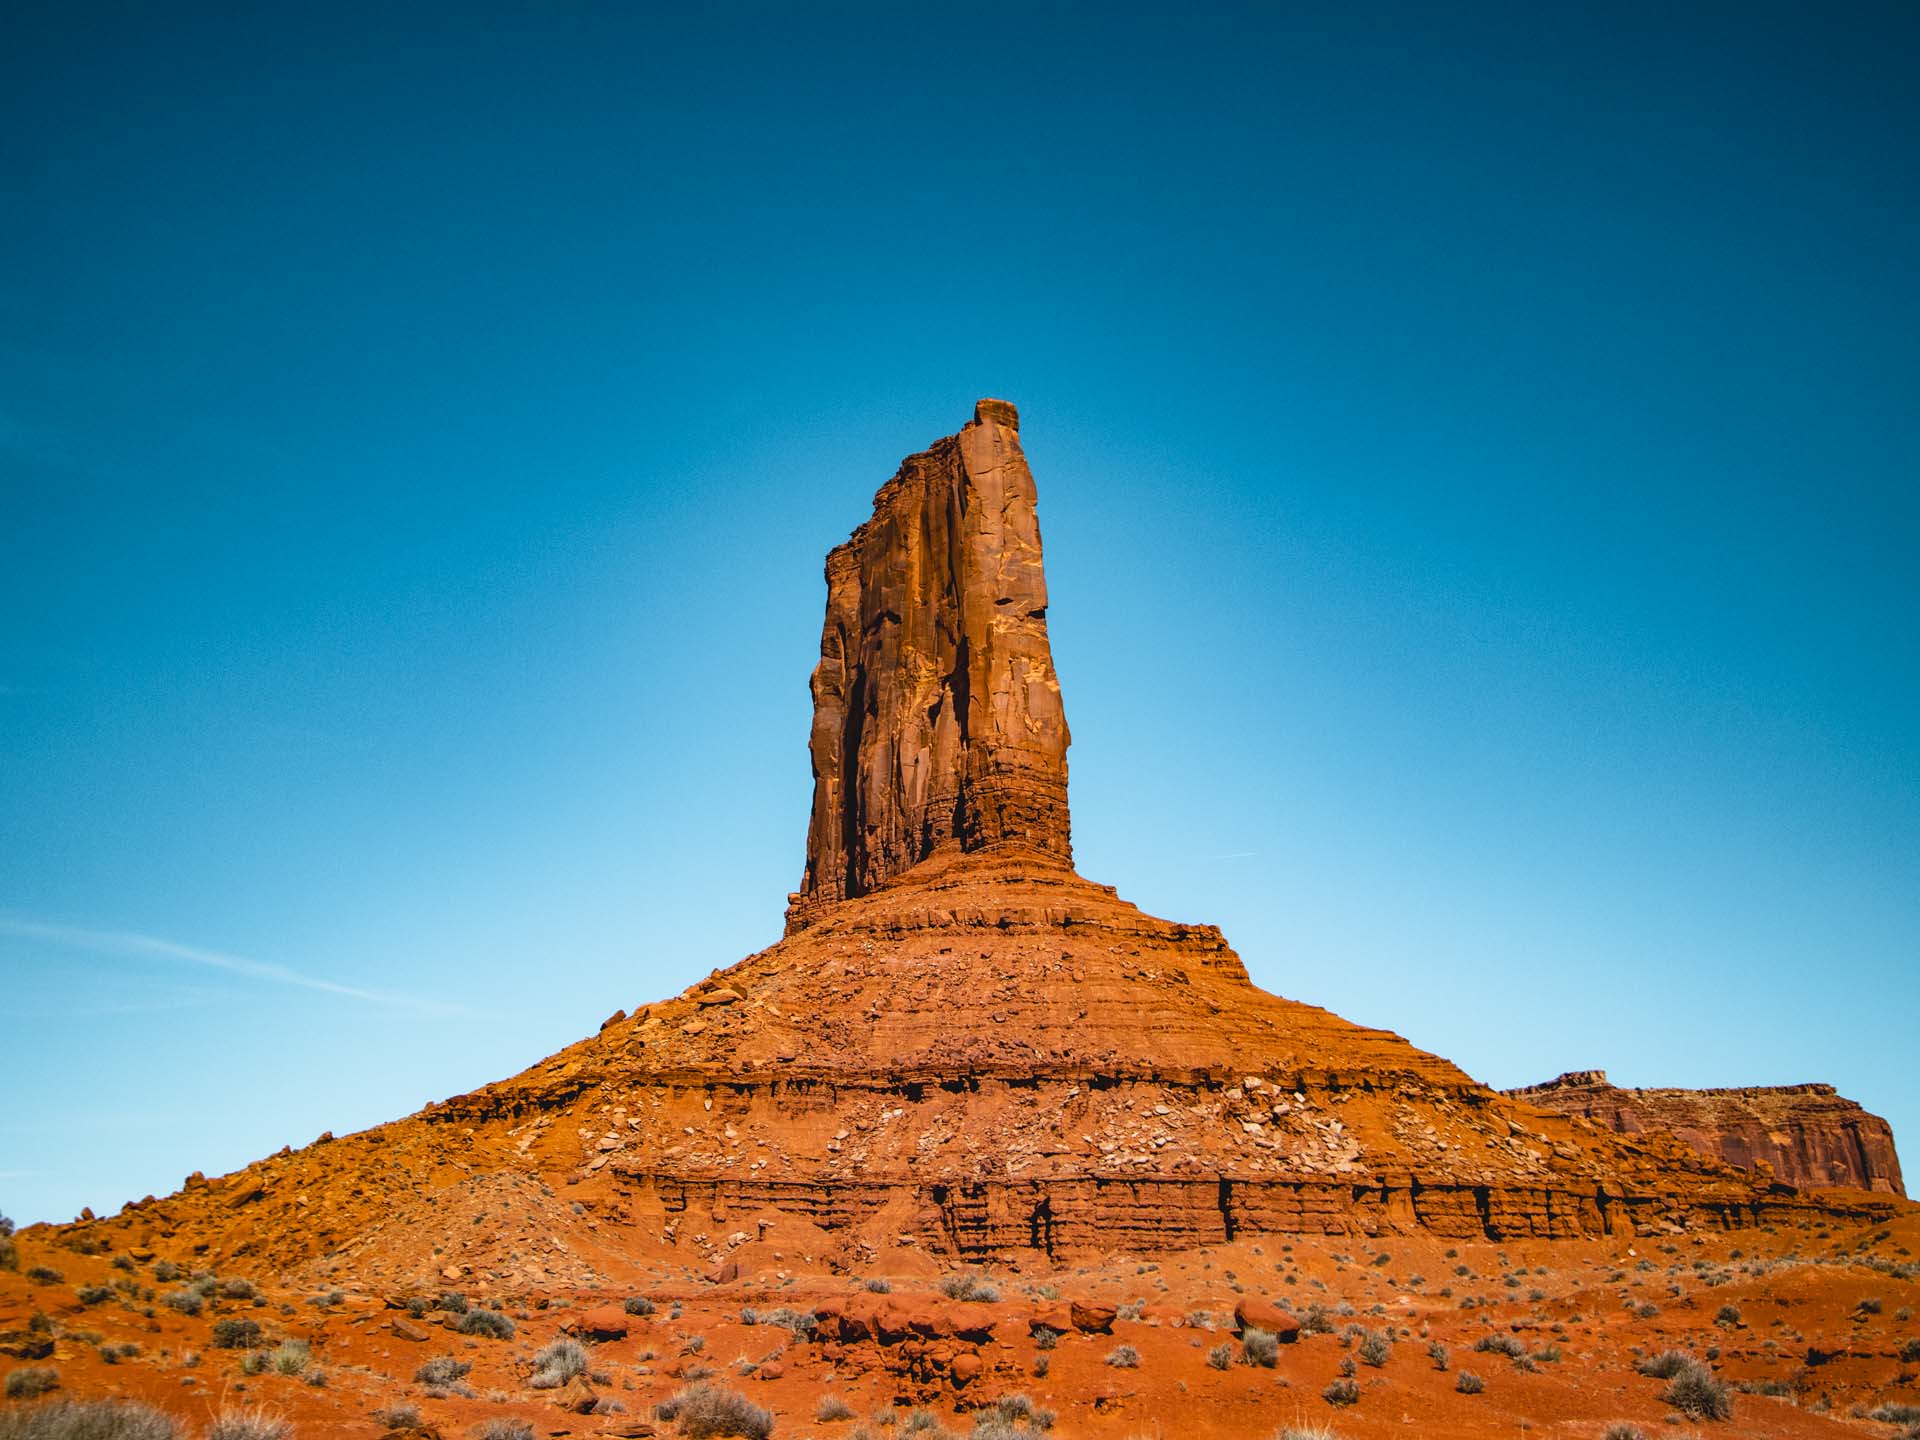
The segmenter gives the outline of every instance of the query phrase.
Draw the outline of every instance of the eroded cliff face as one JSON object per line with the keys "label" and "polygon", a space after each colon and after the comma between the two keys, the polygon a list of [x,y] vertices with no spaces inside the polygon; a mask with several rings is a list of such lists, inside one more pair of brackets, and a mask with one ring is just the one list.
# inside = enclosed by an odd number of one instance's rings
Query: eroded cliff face
{"label": "eroded cliff face", "polygon": [[876,496],[873,516],[826,559],[828,595],[820,659],[811,679],[814,711],[810,748],[815,785],[803,882],[789,902],[789,934],[812,922],[826,905],[865,894],[950,844],[968,851],[1016,843],[1070,861],[1066,752],[1070,739],[1046,629],[1047,598],[1034,483],[1020,446],[1017,410],[1005,401],[981,400],[969,426],[907,460]]}
{"label": "eroded cliff face", "polygon": [[874,517],[831,555],[812,747],[816,783],[805,876],[784,939],[671,997],[612,1015],[595,1034],[517,1075],[375,1130],[278,1155],[90,1225],[127,1242],[288,1268],[346,1263],[369,1275],[415,1265],[429,1236],[435,1271],[452,1262],[486,1284],[532,1284],[566,1249],[535,1259],[485,1218],[508,1207],[554,1235],[607,1216],[596,1244],[651,1245],[717,1262],[730,1215],[779,1215],[816,1225],[849,1269],[906,1247],[945,1259],[1167,1251],[1265,1233],[1513,1238],[1659,1234],[1800,1218],[1892,1214],[1892,1198],[1805,1193],[1690,1148],[1658,1126],[1632,1127],[1565,1108],[1566,1094],[1501,1095],[1401,1037],[1259,989],[1217,928],[1155,919],[1071,868],[1063,716],[1051,663],[1034,493],[1011,405],[983,400],[972,425],[907,461],[876,497]]}
{"label": "eroded cliff face", "polygon": [[1701,1154],[1753,1171],[1764,1163],[1777,1179],[1799,1187],[1841,1187],[1902,1196],[1905,1192],[1890,1125],[1824,1084],[1716,1089],[1624,1089],[1610,1084],[1603,1070],[1568,1072],[1547,1083],[1506,1092],[1539,1107],[1589,1119],[1625,1135],[1669,1131]]}

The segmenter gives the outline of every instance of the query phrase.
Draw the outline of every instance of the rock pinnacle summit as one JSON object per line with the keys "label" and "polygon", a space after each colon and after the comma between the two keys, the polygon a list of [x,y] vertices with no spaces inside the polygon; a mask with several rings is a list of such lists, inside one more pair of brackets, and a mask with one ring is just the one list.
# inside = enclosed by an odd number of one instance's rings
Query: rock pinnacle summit
{"label": "rock pinnacle summit", "polygon": [[1070,739],[1046,628],[1048,600],[1034,482],[1020,445],[1018,411],[1006,401],[981,399],[968,426],[906,460],[876,495],[873,516],[826,558],[827,599],[820,658],[811,679],[814,713],[810,742],[814,792],[803,884],[790,899],[788,933],[804,928],[828,904],[868,893],[946,846],[966,851],[1018,844],[1071,863],[1066,754]]}

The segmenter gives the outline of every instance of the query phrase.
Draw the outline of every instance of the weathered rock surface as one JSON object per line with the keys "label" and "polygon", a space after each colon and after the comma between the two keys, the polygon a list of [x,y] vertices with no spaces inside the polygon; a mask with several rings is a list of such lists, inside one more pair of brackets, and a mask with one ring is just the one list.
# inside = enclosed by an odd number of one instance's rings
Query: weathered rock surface
{"label": "weathered rock surface", "polygon": [[810,682],[815,709],[810,744],[815,786],[803,881],[790,903],[788,933],[809,924],[824,905],[867,893],[949,844],[971,851],[1012,841],[1070,862],[1066,755],[1069,737],[1046,629],[1047,598],[1033,480],[1021,450],[1016,409],[1003,401],[981,400],[971,424],[906,461],[875,497],[874,515],[826,559],[827,603],[819,663]]}
{"label": "weathered rock surface", "polygon": [[[525,1072],[380,1128],[267,1160],[95,1223],[121,1242],[315,1273],[393,1274],[434,1241],[433,1270],[449,1284],[544,1285],[593,1273],[568,1239],[603,1250],[658,1247],[713,1285],[750,1284],[799,1236],[849,1270],[908,1255],[930,1270],[963,1257],[1169,1251],[1268,1233],[1366,1235],[1421,1231],[1464,1239],[1658,1234],[1784,1218],[1891,1214],[1891,1198],[1806,1193],[1703,1156],[1657,1128],[1637,1134],[1492,1090],[1402,1038],[1257,989],[1217,928],[1158,920],[1072,871],[1068,847],[1064,720],[1049,657],[1034,497],[1010,405],[982,401],[972,426],[907,462],[877,497],[875,517],[832,557],[812,750],[816,785],[806,877],[783,940],[667,1000],[643,1005]],[[919,1382],[945,1381],[971,1330],[883,1299],[838,1316],[842,1332],[874,1333]]]}
{"label": "weathered rock surface", "polygon": [[1891,1127],[1886,1121],[1836,1093],[1831,1085],[1813,1083],[1783,1087],[1622,1089],[1609,1083],[1603,1070],[1568,1072],[1549,1082],[1506,1092],[1538,1107],[1591,1120],[1624,1135],[1662,1131],[1673,1134],[1700,1153],[1751,1171],[1765,1165],[1778,1180],[1802,1187],[1843,1187],[1894,1195],[1905,1195]]}

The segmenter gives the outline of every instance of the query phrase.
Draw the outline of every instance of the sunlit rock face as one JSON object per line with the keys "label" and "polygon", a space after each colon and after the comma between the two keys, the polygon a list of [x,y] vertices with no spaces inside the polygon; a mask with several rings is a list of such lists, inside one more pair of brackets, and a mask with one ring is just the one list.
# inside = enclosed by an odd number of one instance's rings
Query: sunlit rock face
{"label": "sunlit rock face", "polygon": [[1047,594],[1033,478],[1021,450],[1017,410],[1005,401],[980,400],[970,425],[906,460],[876,495],[873,516],[826,559],[828,593],[820,660],[811,680],[815,711],[810,742],[815,788],[804,875],[789,911],[789,932],[811,923],[823,905],[866,894],[950,844],[968,852],[1011,843],[1071,862],[1066,753],[1070,739],[1047,636]]}

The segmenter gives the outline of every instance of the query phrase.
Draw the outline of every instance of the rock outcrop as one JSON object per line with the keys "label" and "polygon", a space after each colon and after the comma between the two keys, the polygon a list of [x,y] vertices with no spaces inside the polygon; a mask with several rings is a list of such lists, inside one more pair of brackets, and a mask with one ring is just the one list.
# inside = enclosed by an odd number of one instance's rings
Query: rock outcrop
{"label": "rock outcrop", "polygon": [[[1218,929],[1153,918],[1071,869],[1063,717],[1049,654],[1035,499],[1010,405],[983,400],[972,425],[909,460],[877,496],[874,517],[831,557],[812,749],[816,786],[805,878],[784,939],[669,999],[613,1014],[594,1034],[517,1076],[435,1105],[408,1120],[267,1161],[100,1222],[138,1244],[286,1266],[337,1264],[365,1274],[432,1239],[434,1271],[507,1285],[526,1278],[528,1261],[487,1217],[507,1214],[554,1237],[589,1223],[603,1246],[665,1245],[721,1283],[750,1263],[768,1225],[824,1237],[849,1269],[905,1251],[946,1260],[1018,1253],[1046,1257],[1181,1249],[1256,1234],[1426,1232],[1491,1238],[1660,1233],[1808,1214],[1885,1214],[1891,1200],[1807,1194],[1706,1157],[1658,1130],[1634,1135],[1491,1090],[1402,1038],[1257,989]],[[556,1241],[545,1269],[573,1263]]]}
{"label": "rock outcrop", "polygon": [[827,603],[820,658],[811,680],[814,709],[810,746],[815,787],[802,885],[790,899],[789,934],[811,922],[824,905],[866,894],[949,844],[968,851],[1015,842],[1070,863],[1066,752],[1070,739],[1046,630],[1047,594],[1033,480],[1020,446],[1017,410],[1003,401],[981,400],[969,426],[905,461],[875,497],[874,515],[826,559]]}
{"label": "rock outcrop", "polygon": [[1538,1107],[1588,1119],[1624,1135],[1669,1132],[1702,1154],[1750,1171],[1762,1169],[1781,1181],[1800,1187],[1841,1187],[1892,1195],[1905,1194],[1890,1124],[1821,1083],[1777,1087],[1625,1089],[1611,1085],[1604,1070],[1566,1072],[1550,1082],[1505,1092]]}

